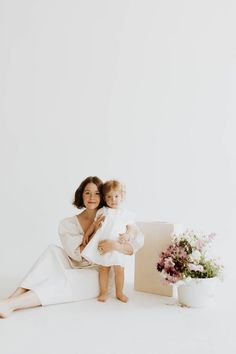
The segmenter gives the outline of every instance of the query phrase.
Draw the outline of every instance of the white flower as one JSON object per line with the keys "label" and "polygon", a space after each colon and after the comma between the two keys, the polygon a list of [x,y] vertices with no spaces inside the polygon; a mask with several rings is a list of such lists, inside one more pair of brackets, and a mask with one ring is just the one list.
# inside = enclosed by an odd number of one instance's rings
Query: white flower
{"label": "white flower", "polygon": [[194,263],[194,261],[197,262],[199,261],[201,257],[201,253],[197,250],[195,250],[195,252],[194,250],[190,256],[191,259]]}

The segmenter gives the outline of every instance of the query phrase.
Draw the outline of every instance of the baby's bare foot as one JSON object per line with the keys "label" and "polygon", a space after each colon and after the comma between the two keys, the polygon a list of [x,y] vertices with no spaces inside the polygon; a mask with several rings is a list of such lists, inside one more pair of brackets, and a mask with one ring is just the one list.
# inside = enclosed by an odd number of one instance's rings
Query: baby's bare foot
{"label": "baby's bare foot", "polygon": [[6,318],[11,314],[12,310],[9,305],[8,305],[6,301],[1,301],[0,304],[0,318]]}
{"label": "baby's bare foot", "polygon": [[129,302],[128,301],[128,297],[122,293],[117,293],[119,294],[116,294],[117,299],[125,303]]}
{"label": "baby's bare foot", "polygon": [[100,296],[97,297],[97,300],[101,302],[105,302],[107,298],[107,294],[102,293],[98,295]]}

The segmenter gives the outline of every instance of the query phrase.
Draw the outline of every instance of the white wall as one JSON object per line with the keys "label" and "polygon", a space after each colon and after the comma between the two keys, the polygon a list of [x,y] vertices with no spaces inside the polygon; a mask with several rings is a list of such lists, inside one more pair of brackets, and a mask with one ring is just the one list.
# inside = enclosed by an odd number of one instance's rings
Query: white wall
{"label": "white wall", "polygon": [[1,155],[1,173],[0,196],[1,220],[0,277],[21,277],[48,243],[57,242],[57,224],[61,218],[77,213],[70,205],[74,192],[81,180],[88,175],[97,175],[104,179],[119,178],[127,184],[127,206],[135,211],[139,220],[156,220],[180,222],[190,226],[218,232],[218,248],[226,264],[233,265],[231,258],[235,244],[236,183],[235,103],[236,65],[235,19],[236,3],[228,0],[176,1],[99,0],[35,1],[1,0],[1,7],[1,128],[0,133]]}

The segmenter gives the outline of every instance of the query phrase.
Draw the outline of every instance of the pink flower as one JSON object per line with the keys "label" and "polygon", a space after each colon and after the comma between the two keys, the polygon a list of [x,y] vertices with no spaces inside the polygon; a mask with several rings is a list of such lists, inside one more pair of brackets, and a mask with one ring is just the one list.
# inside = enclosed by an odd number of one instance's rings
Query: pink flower
{"label": "pink flower", "polygon": [[167,268],[174,267],[175,263],[174,263],[172,258],[170,257],[169,257],[164,260],[164,264],[165,268]]}
{"label": "pink flower", "polygon": [[204,269],[202,265],[198,265],[191,263],[190,262],[188,266],[190,270],[195,271],[203,272]]}
{"label": "pink flower", "polygon": [[177,282],[178,278],[175,276],[168,275],[166,276],[166,280],[168,283],[172,283],[173,284]]}
{"label": "pink flower", "polygon": [[215,238],[216,234],[214,233],[212,233],[208,235],[208,239],[211,241]]}
{"label": "pink flower", "polygon": [[178,250],[176,255],[181,258],[187,258],[187,254],[185,250],[181,248],[181,249]]}
{"label": "pink flower", "polygon": [[201,250],[204,246],[204,241],[199,239],[199,240],[196,241],[195,246],[197,249],[197,250]]}

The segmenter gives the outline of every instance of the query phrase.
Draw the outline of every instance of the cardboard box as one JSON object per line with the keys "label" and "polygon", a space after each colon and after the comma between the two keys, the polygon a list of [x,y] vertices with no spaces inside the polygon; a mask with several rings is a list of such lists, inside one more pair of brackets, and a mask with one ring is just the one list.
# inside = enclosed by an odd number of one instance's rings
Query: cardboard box
{"label": "cardboard box", "polygon": [[156,268],[160,253],[169,245],[171,240],[171,235],[177,230],[174,224],[162,222],[139,222],[138,225],[142,231],[145,237],[144,244],[143,248],[138,251],[135,255],[135,269],[134,286],[135,290],[166,296],[173,296],[173,287],[170,285],[162,285],[161,281],[162,277]]}

